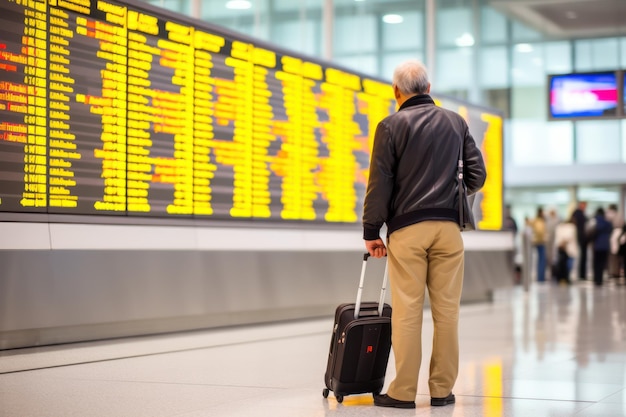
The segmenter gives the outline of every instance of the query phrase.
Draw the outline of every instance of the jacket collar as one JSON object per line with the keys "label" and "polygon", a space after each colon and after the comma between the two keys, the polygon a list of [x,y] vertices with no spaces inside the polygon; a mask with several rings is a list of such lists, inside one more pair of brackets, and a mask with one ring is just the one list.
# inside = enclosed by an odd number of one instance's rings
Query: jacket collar
{"label": "jacket collar", "polygon": [[435,104],[433,100],[429,95],[425,94],[423,95],[417,95],[413,96],[408,99],[402,104],[398,110],[398,111],[408,107],[423,104],[430,104],[434,105]]}

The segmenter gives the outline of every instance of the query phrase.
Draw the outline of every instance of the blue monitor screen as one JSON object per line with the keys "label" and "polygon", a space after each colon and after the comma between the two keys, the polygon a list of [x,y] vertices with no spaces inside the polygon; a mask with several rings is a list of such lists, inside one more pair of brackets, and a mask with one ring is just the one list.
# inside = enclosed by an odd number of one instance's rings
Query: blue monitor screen
{"label": "blue monitor screen", "polygon": [[618,101],[618,82],[616,73],[612,72],[605,73],[594,73],[557,75],[550,77],[550,116],[555,119],[603,117],[617,116]]}

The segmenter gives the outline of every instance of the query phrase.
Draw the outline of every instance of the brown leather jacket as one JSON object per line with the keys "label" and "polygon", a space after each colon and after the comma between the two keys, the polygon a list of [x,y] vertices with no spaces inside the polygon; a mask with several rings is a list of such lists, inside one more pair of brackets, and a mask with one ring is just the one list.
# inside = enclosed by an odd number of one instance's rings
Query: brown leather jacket
{"label": "brown leather jacket", "polygon": [[389,234],[403,227],[425,220],[446,220],[459,222],[457,168],[461,143],[464,147],[464,180],[468,196],[476,193],[485,184],[486,172],[482,155],[469,131],[466,123],[462,117],[454,112],[437,106],[429,95],[416,95],[405,101],[396,113],[387,117],[379,123],[376,131],[370,166],[369,180],[364,203],[363,224],[365,241],[378,239],[381,227],[386,222]]}

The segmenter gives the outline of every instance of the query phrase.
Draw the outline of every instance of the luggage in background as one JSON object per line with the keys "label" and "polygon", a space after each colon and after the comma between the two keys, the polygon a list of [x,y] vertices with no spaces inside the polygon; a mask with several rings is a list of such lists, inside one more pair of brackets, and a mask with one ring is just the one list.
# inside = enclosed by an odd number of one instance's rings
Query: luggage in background
{"label": "luggage in background", "polygon": [[391,307],[384,302],[388,272],[386,265],[379,302],[361,302],[367,261],[370,255],[366,253],[363,258],[363,262],[356,303],[347,303],[339,305],[336,310],[325,378],[326,387],[323,391],[324,398],[328,397],[330,391],[334,392],[337,401],[341,403],[346,395],[372,392],[377,395],[382,391],[391,345]]}

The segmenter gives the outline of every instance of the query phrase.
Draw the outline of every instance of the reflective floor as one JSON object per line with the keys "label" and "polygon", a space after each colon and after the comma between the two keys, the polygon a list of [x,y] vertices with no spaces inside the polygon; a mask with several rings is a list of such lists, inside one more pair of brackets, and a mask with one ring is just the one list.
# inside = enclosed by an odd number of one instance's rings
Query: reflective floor
{"label": "reflective floor", "polygon": [[[0,417],[106,416],[111,417],[227,417],[406,416],[522,416],[526,417],[557,416],[626,416],[626,286],[608,285],[598,289],[584,282],[568,287],[534,284],[526,294],[520,287],[496,293],[494,303],[463,306],[461,312],[461,361],[460,374],[454,390],[458,402],[452,406],[431,409],[426,381],[432,329],[429,315],[425,315],[424,338],[425,352],[415,410],[399,410],[374,407],[370,395],[349,396],[339,405],[332,395],[327,399],[322,398],[323,378],[333,319],[233,328],[210,331],[33,349],[0,352]],[[392,366],[388,373],[388,379],[394,375]]]}

